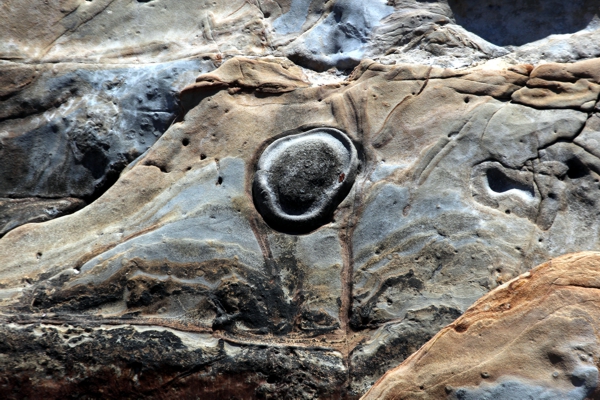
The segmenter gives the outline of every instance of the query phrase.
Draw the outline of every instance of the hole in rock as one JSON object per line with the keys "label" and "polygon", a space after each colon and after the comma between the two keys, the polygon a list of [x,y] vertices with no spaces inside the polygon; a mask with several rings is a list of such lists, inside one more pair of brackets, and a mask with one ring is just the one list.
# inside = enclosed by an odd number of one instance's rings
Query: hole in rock
{"label": "hole in rock", "polygon": [[553,365],[561,363],[565,360],[564,359],[562,355],[552,352],[551,351],[548,355],[549,360]]}
{"label": "hole in rock", "polygon": [[590,383],[588,382],[589,378],[589,376],[590,375],[578,373],[580,374],[573,374],[571,377],[571,383],[576,387],[582,387]]}
{"label": "hole in rock", "polygon": [[[115,184],[119,177],[122,170],[126,167],[127,163],[123,160],[119,161],[120,162],[107,163],[106,169],[103,177],[101,176],[95,186],[93,193],[86,196],[82,196],[82,200],[84,200],[88,205],[92,203],[104,194],[109,188]],[[99,164],[95,163],[90,163],[92,164],[83,165],[89,168]]]}
{"label": "hole in rock", "polygon": [[568,168],[567,175],[570,179],[578,179],[586,176],[589,172],[588,168],[577,158],[573,158],[565,162]]}
{"label": "hole in rock", "polygon": [[89,170],[94,179],[98,179],[104,176],[108,168],[110,161],[108,157],[105,152],[101,149],[95,148],[91,148],[85,152],[81,160],[81,164],[87,169]]}
{"label": "hole in rock", "polygon": [[512,1],[500,0],[449,0],[448,2],[457,23],[469,31],[494,44],[501,46],[514,45],[518,46],[538,40],[554,34],[564,34],[577,32],[587,27],[595,15],[600,15],[600,2],[596,0],[516,0]]}
{"label": "hole in rock", "polygon": [[502,193],[506,192],[510,190],[518,190],[524,192],[530,196],[534,198],[535,194],[532,184],[528,184],[523,182],[519,182],[509,177],[505,174],[498,168],[491,168],[487,170],[487,179],[489,188],[493,191],[497,193]]}

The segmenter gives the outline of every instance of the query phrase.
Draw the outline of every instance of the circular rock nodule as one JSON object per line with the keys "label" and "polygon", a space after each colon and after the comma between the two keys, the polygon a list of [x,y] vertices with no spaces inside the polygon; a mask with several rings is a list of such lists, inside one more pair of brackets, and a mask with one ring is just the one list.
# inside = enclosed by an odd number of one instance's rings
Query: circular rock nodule
{"label": "circular rock nodule", "polygon": [[268,224],[275,229],[291,233],[301,233],[310,231],[328,222],[334,210],[348,193],[355,179],[358,162],[357,151],[348,137],[339,130],[331,128],[318,128],[303,133],[286,136],[275,141],[265,149],[258,162],[253,184],[253,196],[256,207]]}

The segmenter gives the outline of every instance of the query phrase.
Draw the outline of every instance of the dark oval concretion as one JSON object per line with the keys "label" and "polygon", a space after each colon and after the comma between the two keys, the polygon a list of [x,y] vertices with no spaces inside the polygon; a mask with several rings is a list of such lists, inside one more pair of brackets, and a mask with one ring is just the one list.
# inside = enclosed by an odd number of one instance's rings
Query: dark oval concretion
{"label": "dark oval concretion", "polygon": [[355,179],[358,162],[357,151],[349,138],[339,130],[331,128],[318,128],[303,133],[286,136],[275,141],[266,148],[259,159],[253,183],[253,196],[256,207],[268,224],[275,229],[289,233],[305,233],[329,222],[333,211],[348,193]]}

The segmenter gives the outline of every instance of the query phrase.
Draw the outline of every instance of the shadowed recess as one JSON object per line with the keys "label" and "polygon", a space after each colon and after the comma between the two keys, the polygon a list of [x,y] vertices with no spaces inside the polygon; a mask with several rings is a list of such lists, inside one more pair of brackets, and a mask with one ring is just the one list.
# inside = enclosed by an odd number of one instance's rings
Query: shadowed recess
{"label": "shadowed recess", "polygon": [[497,193],[501,193],[506,192],[510,190],[519,190],[524,192],[533,197],[535,196],[534,190],[532,185],[530,184],[519,182],[506,176],[503,172],[496,168],[489,168],[487,174],[488,184],[491,190]]}
{"label": "shadowed recess", "polygon": [[494,44],[502,46],[513,45],[521,45],[539,40],[551,35],[572,33],[585,29],[595,16],[600,15],[600,2],[596,0],[574,0],[570,1],[556,0],[519,0],[515,1],[493,0],[448,0],[457,23],[473,33]]}

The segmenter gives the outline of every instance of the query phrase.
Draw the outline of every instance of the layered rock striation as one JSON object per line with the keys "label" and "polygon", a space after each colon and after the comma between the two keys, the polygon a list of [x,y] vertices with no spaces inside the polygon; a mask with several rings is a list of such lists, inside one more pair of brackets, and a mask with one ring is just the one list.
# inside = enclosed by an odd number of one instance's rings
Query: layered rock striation
{"label": "layered rock striation", "polygon": [[600,253],[585,252],[559,257],[542,265],[501,286],[479,300],[454,322],[442,330],[424,346],[398,367],[389,371],[362,399],[512,399],[516,398],[555,399],[585,399],[598,397],[598,372],[599,342],[598,331],[599,279]]}
{"label": "layered rock striation", "polygon": [[[59,395],[54,381],[70,381],[69,390],[86,392],[86,382],[99,375],[77,351],[67,350],[81,345],[94,355],[101,343],[109,348],[120,343],[138,349],[121,358],[119,349],[109,357],[121,372],[100,372],[126,393],[168,393],[172,384],[145,382],[137,389],[122,380],[129,374],[154,380],[166,362],[169,367],[163,382],[178,381],[176,390],[224,395],[242,390],[254,394],[331,397],[361,394],[388,368],[406,358],[442,327],[455,319],[483,294],[545,260],[567,252],[597,248],[598,159],[587,143],[597,134],[595,109],[588,104],[599,82],[597,60],[565,65],[521,66],[502,71],[477,70],[461,71],[419,66],[386,66],[365,60],[344,83],[311,87],[299,68],[284,60],[235,58],[211,74],[202,75],[180,95],[186,116],[165,132],[145,155],[134,162],[102,197],[75,214],[41,224],[31,224],[12,230],[0,242],[4,334],[13,341],[6,364],[13,390],[46,390],[49,396]],[[331,201],[330,189],[352,175],[346,163],[356,157],[356,173],[334,213],[300,235],[293,231],[307,226],[290,217],[275,227],[256,203],[256,191],[278,194],[268,200],[285,211],[286,196],[297,196],[318,207]],[[157,334],[164,352],[176,359],[190,352],[206,357],[185,367],[154,354],[135,367],[132,363],[146,352],[136,335]],[[33,358],[19,343],[37,343],[55,351],[49,358],[53,373],[41,373],[19,360]],[[300,173],[317,162],[324,189],[302,194],[301,190],[317,187]],[[244,375],[244,384],[210,383],[216,375],[235,380]],[[279,355],[265,360],[249,353],[261,348]],[[564,108],[542,109],[541,103],[554,104],[564,97]],[[269,177],[266,187],[255,188],[263,170]],[[82,369],[64,368],[63,356]],[[297,351],[304,352],[302,368],[298,368]],[[323,151],[336,152],[336,157],[315,156]],[[548,90],[562,85],[573,90]]]}
{"label": "layered rock striation", "polygon": [[[85,396],[170,398],[359,398],[388,370],[408,359],[399,369],[411,373],[418,349],[448,324],[454,328],[494,295],[529,299],[529,306],[491,318],[524,318],[563,306],[574,313],[539,328],[540,343],[505,353],[516,367],[551,363],[559,374],[558,378],[489,368],[443,388],[426,364],[423,396],[447,395],[465,399],[504,395],[518,389],[531,396],[593,396],[597,360],[589,334],[597,322],[583,315],[587,328],[572,329],[576,312],[592,313],[593,305],[576,306],[572,296],[593,296],[595,255],[570,256],[553,261],[561,271],[576,267],[583,293],[562,292],[548,283],[555,267],[543,267],[480,300],[484,295],[536,266],[567,253],[599,250],[600,134],[600,65],[595,2],[549,2],[541,8],[566,15],[556,27],[538,23],[532,4],[524,2],[403,1],[363,3],[354,1],[232,1],[228,2],[75,0],[45,3],[34,10],[28,2],[6,1],[0,12],[0,74],[0,388],[7,398]],[[369,393],[403,393],[422,378],[388,385],[390,374]],[[520,333],[507,326],[471,354],[477,360],[492,346]],[[453,337],[451,345],[465,357],[470,346]],[[528,292],[512,292],[515,282],[538,284]],[[547,305],[539,295],[544,287],[557,295]],[[500,17],[517,12],[527,28]],[[555,357],[542,343],[566,350]]]}

